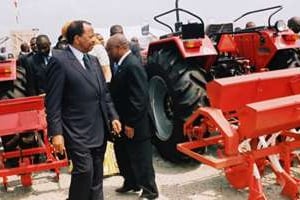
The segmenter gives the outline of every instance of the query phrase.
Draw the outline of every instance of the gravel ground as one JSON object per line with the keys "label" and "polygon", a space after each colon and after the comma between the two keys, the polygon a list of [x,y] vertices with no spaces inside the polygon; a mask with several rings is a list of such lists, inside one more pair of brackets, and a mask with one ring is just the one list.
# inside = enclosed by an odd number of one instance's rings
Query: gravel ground
{"label": "gravel ground", "polygon": [[[163,160],[154,152],[154,164],[156,172],[156,179],[160,193],[159,200],[244,200],[248,198],[248,190],[236,190],[230,187],[227,182],[222,171],[219,171],[204,165],[188,164],[190,165],[175,165]],[[10,177],[9,188],[7,193],[1,185],[0,190],[0,200],[64,200],[67,196],[70,177],[66,169],[63,168],[59,183],[54,183],[53,178],[54,174],[50,172],[46,172],[34,174],[33,186],[30,188],[25,188],[21,186],[18,177]],[[104,179],[104,191],[106,200],[125,200],[138,199],[138,193],[134,193],[123,195],[119,195],[114,192],[115,189],[121,185],[123,180],[120,176],[113,176]],[[279,186],[274,184],[275,179],[273,175],[267,175],[263,180],[265,194],[269,200],[282,200],[286,199],[279,194],[281,190]]]}

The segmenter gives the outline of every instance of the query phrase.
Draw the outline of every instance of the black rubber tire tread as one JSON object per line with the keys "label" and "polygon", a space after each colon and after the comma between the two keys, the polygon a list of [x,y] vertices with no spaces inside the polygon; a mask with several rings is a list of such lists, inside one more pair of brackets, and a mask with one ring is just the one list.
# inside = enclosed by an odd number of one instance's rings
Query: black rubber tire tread
{"label": "black rubber tire tread", "polygon": [[173,126],[172,136],[166,141],[161,140],[155,135],[153,142],[160,154],[169,161],[177,163],[186,161],[188,158],[176,150],[176,144],[187,140],[183,134],[183,125],[187,118],[200,106],[207,105],[207,99],[205,86],[206,82],[203,69],[195,66],[192,61],[184,60],[176,49],[177,48],[166,48],[153,52],[148,58],[148,64],[146,68],[149,80],[155,76],[159,76],[164,80],[166,84],[173,103],[173,111],[174,115],[172,120]]}
{"label": "black rubber tire tread", "polygon": [[[12,99],[17,98],[24,97],[27,95],[26,88],[26,71],[24,68],[18,67],[17,66],[16,74],[16,78],[13,82],[13,87],[8,90],[4,90],[0,95],[0,100],[7,99]],[[4,142],[4,143],[9,141],[16,135],[11,135],[7,136],[3,136],[2,138],[2,142]],[[11,150],[16,148],[16,146],[12,147],[10,147],[9,149],[3,148],[6,150]],[[17,162],[18,160],[13,158],[14,162]],[[0,83],[0,88],[1,86],[1,81]]]}
{"label": "black rubber tire tread", "polygon": [[[8,90],[0,94],[0,100],[3,99],[11,99],[16,98],[23,97],[27,96],[26,87],[26,72],[24,68],[18,67],[17,66],[16,75],[16,80],[14,80],[13,87],[11,90]],[[0,88],[1,86],[1,81],[0,83]]]}

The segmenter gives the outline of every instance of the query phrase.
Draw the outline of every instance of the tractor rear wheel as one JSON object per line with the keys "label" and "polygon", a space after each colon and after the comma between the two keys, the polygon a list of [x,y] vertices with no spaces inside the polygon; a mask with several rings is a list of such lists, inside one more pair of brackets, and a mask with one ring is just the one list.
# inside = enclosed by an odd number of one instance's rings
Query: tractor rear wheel
{"label": "tractor rear wheel", "polygon": [[[27,91],[26,84],[27,84],[26,79],[26,71],[24,68],[18,67],[17,66],[16,76],[17,76],[16,80],[13,81],[13,83],[7,83],[9,84],[13,84],[9,87],[6,87],[6,86],[2,88],[2,84],[0,81],[0,100],[5,99],[12,99],[22,97],[28,96],[27,95],[26,89]],[[6,84],[5,82],[4,84]]]}
{"label": "tractor rear wheel", "polygon": [[[26,90],[26,71],[24,68],[18,67],[16,72],[17,76],[16,80],[13,81],[13,83],[6,82],[0,83],[0,100],[7,99],[12,99],[21,97],[25,97],[27,95]],[[2,136],[1,138],[3,147],[5,151],[14,151],[18,145],[20,140],[19,135],[10,135],[8,136]],[[14,167],[18,165],[18,158],[11,158],[6,161],[5,164],[8,167]]]}
{"label": "tractor rear wheel", "polygon": [[199,107],[207,105],[207,99],[205,87],[206,83],[203,69],[196,65],[190,60],[184,60],[181,56],[178,51],[171,48],[154,51],[148,58],[148,64],[146,68],[149,80],[149,94],[151,106],[154,116],[156,128],[156,133],[154,139],[154,143],[162,157],[172,162],[181,162],[188,159],[175,148],[177,144],[188,140],[183,133],[183,125],[188,117]]}

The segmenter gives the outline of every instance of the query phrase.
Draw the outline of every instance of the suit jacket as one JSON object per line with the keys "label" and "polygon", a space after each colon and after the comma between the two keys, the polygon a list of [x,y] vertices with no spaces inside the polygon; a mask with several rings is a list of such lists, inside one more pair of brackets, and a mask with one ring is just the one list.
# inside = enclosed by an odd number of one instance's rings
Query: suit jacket
{"label": "suit jacket", "polygon": [[66,146],[70,149],[73,148],[80,149],[97,147],[101,146],[110,130],[110,121],[119,118],[115,110],[108,90],[106,86],[104,77],[102,73],[100,65],[96,57],[89,55],[90,65],[91,71],[85,70],[69,48],[65,50],[53,50],[53,55],[50,60],[47,67],[47,82],[46,101],[47,111],[48,131],[50,136],[63,133],[66,142]]}
{"label": "suit jacket", "polygon": [[141,61],[134,55],[131,52],[124,60],[113,78],[110,86],[111,94],[122,124],[127,125],[134,128],[135,132],[133,140],[141,140],[152,137],[151,130],[149,130],[149,108],[150,108],[148,92],[148,85],[147,76],[145,70],[142,65]]}
{"label": "suit jacket", "polygon": [[29,94],[32,95],[38,95],[44,93],[45,93],[46,81],[46,66],[47,66],[44,59],[44,56],[38,53],[28,57],[27,62],[27,66],[28,86]]}
{"label": "suit jacket", "polygon": [[[142,62],[141,49],[138,44],[131,42],[129,45],[129,47],[131,51],[132,55],[136,56],[138,59],[138,60]],[[115,65],[118,63],[113,62],[115,61],[110,60],[110,68],[112,73],[112,77],[114,76],[116,72],[115,71]]]}

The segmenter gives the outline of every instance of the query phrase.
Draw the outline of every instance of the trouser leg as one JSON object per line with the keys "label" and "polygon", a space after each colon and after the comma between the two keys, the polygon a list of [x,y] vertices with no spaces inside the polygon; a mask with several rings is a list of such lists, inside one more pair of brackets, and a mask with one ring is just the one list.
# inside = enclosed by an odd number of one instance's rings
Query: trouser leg
{"label": "trouser leg", "polygon": [[91,149],[93,161],[93,169],[94,169],[93,173],[92,184],[90,194],[90,200],[102,200],[104,199],[103,190],[103,164],[104,156],[106,148],[106,144],[98,148],[95,148]]}
{"label": "trouser leg", "polygon": [[124,185],[130,186],[134,186],[135,187],[137,185],[134,173],[133,172],[132,167],[130,163],[130,156],[128,152],[127,145],[127,141],[123,140],[121,141],[116,141],[114,144],[114,148],[117,162],[121,176],[123,176],[124,180]]}
{"label": "trouser leg", "polygon": [[93,169],[93,164],[91,152],[89,149],[79,149],[81,150],[75,149],[76,150],[73,149],[68,152],[71,154],[73,165],[73,170],[71,176],[71,182],[69,190],[69,200],[87,200],[90,195],[90,189],[92,185]]}
{"label": "trouser leg", "polygon": [[158,191],[157,186],[155,180],[155,174],[153,166],[152,153],[152,145],[150,139],[147,139],[147,140],[139,142],[133,142],[129,144],[128,145],[129,153],[131,161],[132,168],[136,178],[138,185],[142,187],[143,189],[148,191],[152,193],[158,194]]}

